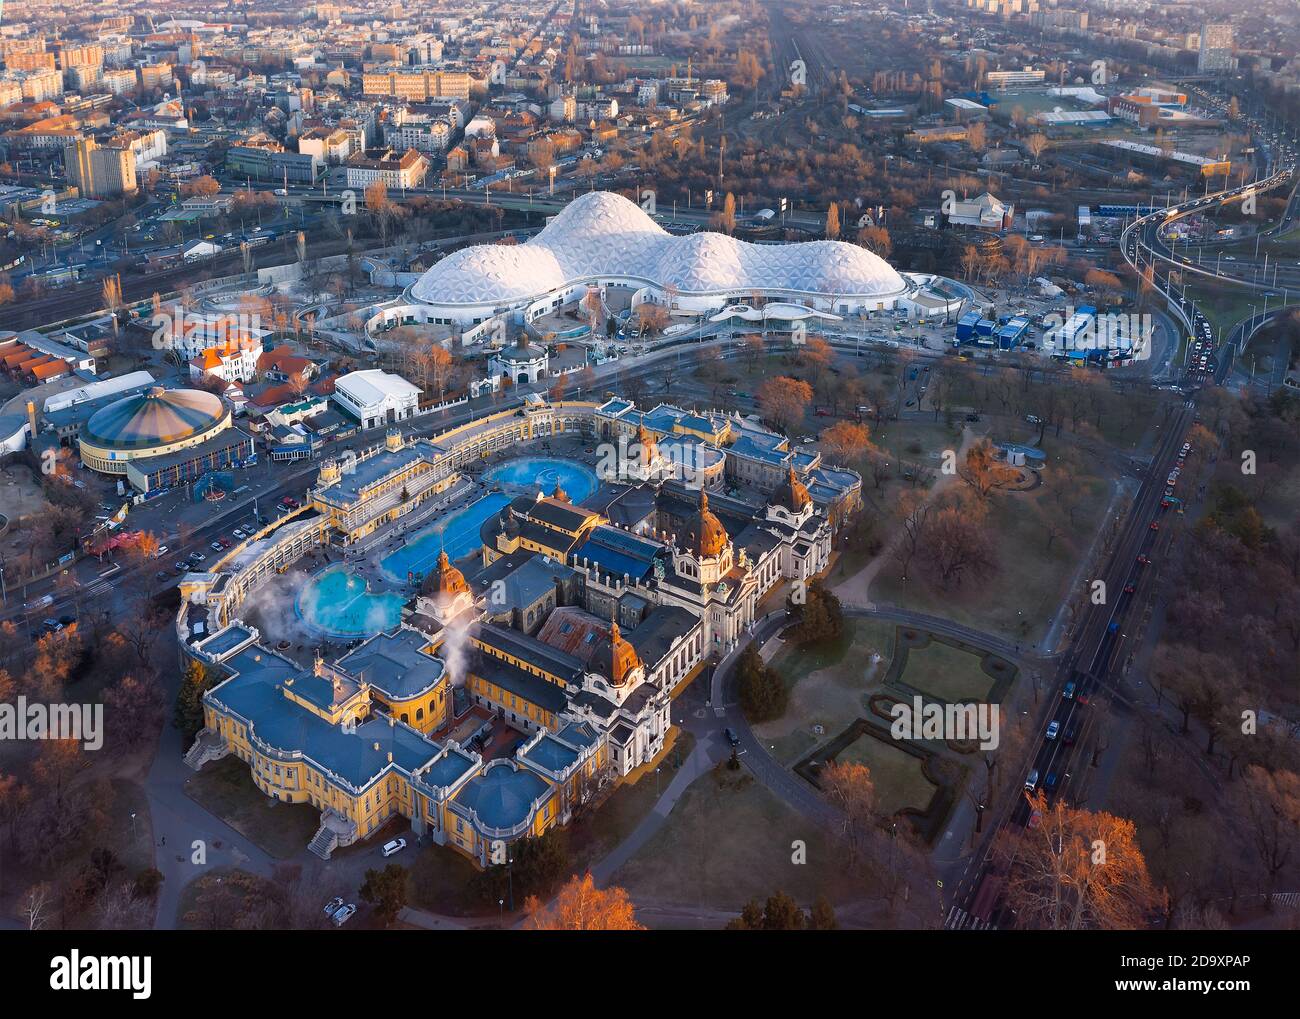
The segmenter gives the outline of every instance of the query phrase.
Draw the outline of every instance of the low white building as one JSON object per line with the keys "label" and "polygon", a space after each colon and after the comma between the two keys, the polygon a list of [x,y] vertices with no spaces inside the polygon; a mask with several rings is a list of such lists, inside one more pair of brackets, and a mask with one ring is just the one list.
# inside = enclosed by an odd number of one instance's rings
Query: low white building
{"label": "low white building", "polygon": [[993,196],[988,191],[971,200],[955,201],[948,216],[948,222],[952,225],[988,230],[1004,230],[1010,228],[1014,217],[1014,204],[1005,203]]}
{"label": "low white building", "polygon": [[412,418],[417,413],[420,389],[401,377],[375,368],[345,374],[336,381],[333,398],[348,415],[357,419],[365,429]]}
{"label": "low white building", "polygon": [[65,390],[47,398],[44,403],[42,409],[47,414],[90,400],[97,399],[138,387],[150,385],[155,380],[148,371],[134,371],[123,375],[94,382],[76,388]]}

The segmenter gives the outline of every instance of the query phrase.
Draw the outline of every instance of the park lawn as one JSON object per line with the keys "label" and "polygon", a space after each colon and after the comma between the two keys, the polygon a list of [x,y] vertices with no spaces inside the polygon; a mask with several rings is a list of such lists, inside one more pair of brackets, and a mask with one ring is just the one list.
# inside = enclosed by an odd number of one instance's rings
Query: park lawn
{"label": "park lawn", "polygon": [[[721,766],[696,780],[677,803],[665,825],[638,853],[614,874],[611,883],[627,890],[633,902],[689,904],[738,911],[751,899],[762,901],[777,891],[785,891],[807,908],[822,894],[834,903],[865,896],[870,891],[863,880],[845,872],[842,852],[831,835],[786,805],[743,770],[733,772]],[[798,839],[806,844],[806,864],[796,864],[792,858],[792,843]]]}
{"label": "park lawn", "polygon": [[568,830],[569,855],[574,873],[581,873],[625,840],[645,817],[651,812],[661,793],[672,781],[676,768],[689,757],[696,741],[694,735],[678,728],[674,745],[660,763],[660,773],[657,777],[652,771],[641,775],[635,782],[622,782],[596,810],[576,819]]}
{"label": "park lawn", "polygon": [[430,845],[416,848],[416,854],[408,875],[408,892],[411,905],[431,912],[452,916],[474,916],[498,913],[497,903],[485,901],[479,893],[476,880],[480,872],[468,858],[449,846]]}
{"label": "park lawn", "polygon": [[1077,530],[1058,536],[1048,550],[1043,523],[1047,514],[1056,512],[1042,488],[1027,492],[1003,493],[992,498],[988,528],[997,563],[996,572],[986,577],[968,579],[946,590],[922,568],[914,568],[910,580],[902,582],[897,565],[889,562],[876,578],[871,592],[877,601],[947,618],[1022,645],[1035,644],[1045,633],[1068,592],[1075,570],[1091,546],[1097,528],[1103,524],[1112,489],[1107,479],[1088,475],[1077,481],[1082,495],[1075,517],[1079,524]]}
{"label": "park lawn", "polygon": [[941,465],[941,455],[944,450],[958,450],[962,439],[960,425],[947,426],[942,412],[936,422],[929,413],[924,420],[916,418],[885,422],[878,431],[874,430],[872,437],[877,446],[886,452],[892,463],[904,462],[937,471]]}
{"label": "park lawn", "polygon": [[[763,741],[774,758],[785,766],[791,766],[819,744],[847,728],[856,719],[870,716],[866,697],[879,686],[893,658],[895,624],[845,616],[845,631],[836,641],[827,641],[807,650],[788,643],[775,655],[770,665],[781,675],[790,694],[788,709],[781,718],[754,726],[755,734]],[[819,735],[812,730],[818,724],[824,728]]]}
{"label": "park lawn", "polygon": [[866,732],[838,754],[836,758],[837,764],[858,763],[866,766],[870,771],[877,798],[877,808],[882,815],[889,816],[908,806],[924,812],[938,787],[925,776],[921,759]]}
{"label": "park lawn", "polygon": [[951,702],[975,700],[985,700],[995,680],[981,668],[981,659],[976,654],[933,639],[929,645],[921,648],[909,648],[906,665],[900,678],[907,685],[941,700]]}
{"label": "park lawn", "polygon": [[233,755],[206,766],[185,784],[185,793],[211,813],[220,818],[270,855],[278,859],[289,859],[303,852],[320,825],[320,811],[307,804],[295,804],[274,800],[262,793],[253,782],[246,764]]}

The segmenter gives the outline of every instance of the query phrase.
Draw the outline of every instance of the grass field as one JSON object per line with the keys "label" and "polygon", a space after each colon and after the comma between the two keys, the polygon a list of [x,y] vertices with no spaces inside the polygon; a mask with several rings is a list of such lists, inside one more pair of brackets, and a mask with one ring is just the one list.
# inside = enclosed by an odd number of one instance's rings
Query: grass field
{"label": "grass field", "polygon": [[1196,286],[1187,286],[1187,293],[1196,303],[1211,324],[1217,335],[1221,334],[1225,341],[1234,326],[1252,314],[1252,307],[1262,310],[1264,297],[1239,290],[1213,289]]}
{"label": "grass field", "polygon": [[975,654],[938,641],[932,641],[928,646],[909,649],[901,681],[924,693],[948,702],[986,699],[995,680],[981,668],[981,660]]}
{"label": "grass field", "polygon": [[873,434],[873,439],[880,448],[886,451],[893,462],[903,461],[933,470],[939,469],[941,452],[949,449],[956,450],[961,442],[961,425],[950,428],[946,425],[942,413],[937,421],[910,419],[887,423]]}
{"label": "grass field", "polygon": [[628,836],[653,808],[660,794],[673,779],[675,761],[679,764],[688,758],[695,743],[695,736],[679,729],[674,746],[661,763],[659,779],[651,772],[643,774],[635,783],[623,782],[598,809],[576,820],[568,831],[569,854],[574,872],[579,873],[616,847]]}
{"label": "grass field", "polygon": [[410,869],[408,887],[411,905],[433,912],[456,916],[467,916],[493,914],[497,912],[496,904],[487,902],[477,893],[475,880],[479,872],[467,858],[449,846],[430,845],[419,848]]}
{"label": "grass field", "polygon": [[875,787],[878,811],[887,817],[906,806],[922,810],[926,809],[938,787],[923,774],[921,759],[866,732],[836,756],[837,763],[857,763],[865,765],[870,771]]}
{"label": "grass field", "polygon": [[246,765],[236,757],[229,756],[206,766],[185,784],[185,793],[211,813],[220,818],[270,855],[280,859],[288,859],[303,851],[320,825],[320,811],[306,804],[292,804],[274,800],[262,793],[253,783]]}
{"label": "grass field", "polygon": [[[867,889],[835,861],[843,854],[829,834],[805,819],[755,782],[747,771],[732,772],[722,766],[696,780],[678,802],[663,829],[613,876],[612,883],[625,888],[634,902],[664,902],[697,905],[739,911],[750,898],[762,900],[780,889],[807,906],[823,893],[833,902],[866,895]],[[807,846],[807,865],[796,865],[792,859],[792,844],[801,839]]]}
{"label": "grass field", "polygon": [[[894,625],[848,616],[842,638],[808,650],[786,644],[770,663],[781,675],[790,693],[789,707],[782,718],[755,726],[754,731],[778,761],[788,767],[828,737],[841,731],[856,719],[868,716],[867,696],[878,688],[893,657]],[[824,729],[820,735],[813,731],[818,724]]]}

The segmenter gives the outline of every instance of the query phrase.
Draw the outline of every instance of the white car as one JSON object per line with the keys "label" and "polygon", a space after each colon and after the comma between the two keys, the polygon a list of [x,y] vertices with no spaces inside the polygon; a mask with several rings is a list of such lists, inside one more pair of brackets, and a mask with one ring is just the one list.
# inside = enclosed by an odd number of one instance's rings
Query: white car
{"label": "white car", "polygon": [[342,897],[335,897],[324,907],[323,912],[326,916],[332,917],[338,910],[338,909],[344,905],[344,901]]}
{"label": "white car", "polygon": [[1050,741],[1057,739],[1060,729],[1060,723],[1054,720],[1048,725],[1046,732],[1046,739]]}
{"label": "white car", "polygon": [[349,903],[339,908],[332,916],[331,921],[336,927],[340,927],[355,914],[357,908],[355,904]]}
{"label": "white car", "polygon": [[403,838],[398,838],[385,844],[382,849],[382,856],[386,858],[392,856],[406,848],[408,842]]}
{"label": "white car", "polygon": [[210,548],[215,552],[219,552],[222,551],[222,546],[219,542],[215,541],[210,544]]}

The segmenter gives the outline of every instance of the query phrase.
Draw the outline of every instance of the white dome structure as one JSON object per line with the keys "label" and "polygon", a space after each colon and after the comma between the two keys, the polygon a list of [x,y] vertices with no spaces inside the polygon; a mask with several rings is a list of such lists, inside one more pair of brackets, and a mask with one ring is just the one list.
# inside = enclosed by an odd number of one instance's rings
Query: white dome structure
{"label": "white dome structure", "polygon": [[672,236],[634,203],[613,192],[592,192],[576,198],[530,241],[516,246],[479,245],[456,251],[431,267],[411,288],[411,297],[429,307],[430,316],[469,325],[506,311],[523,311],[528,319],[545,313],[578,296],[589,286],[607,284],[647,290],[646,298],[660,301],[671,287],[679,310],[698,312],[720,309],[738,297],[760,296],[840,314],[889,309],[913,287],[885,261],[862,247],[834,240],[783,244],[754,244],[712,231]]}

